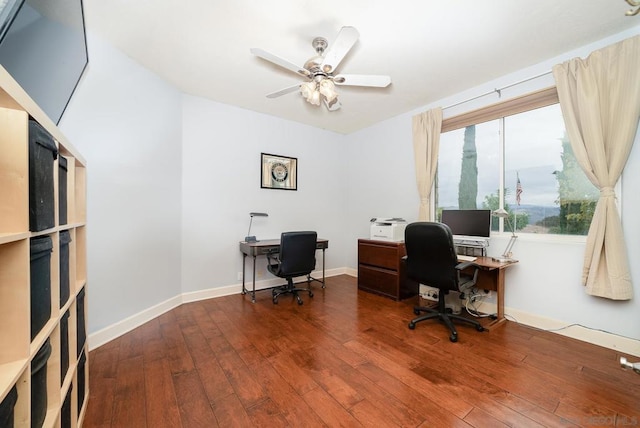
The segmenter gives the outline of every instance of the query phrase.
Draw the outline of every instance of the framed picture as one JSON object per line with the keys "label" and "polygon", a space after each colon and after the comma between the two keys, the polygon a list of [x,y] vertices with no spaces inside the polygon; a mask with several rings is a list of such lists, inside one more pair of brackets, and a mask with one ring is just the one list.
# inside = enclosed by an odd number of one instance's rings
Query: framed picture
{"label": "framed picture", "polygon": [[297,158],[283,156],[265,153],[261,153],[261,188],[289,190],[297,190]]}

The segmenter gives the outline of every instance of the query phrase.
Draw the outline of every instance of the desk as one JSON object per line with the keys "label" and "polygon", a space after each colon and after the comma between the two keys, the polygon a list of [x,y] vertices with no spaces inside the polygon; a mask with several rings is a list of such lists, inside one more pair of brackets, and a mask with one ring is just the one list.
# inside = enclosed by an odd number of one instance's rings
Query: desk
{"label": "desk", "polygon": [[519,261],[515,260],[508,262],[502,263],[494,261],[491,257],[478,257],[473,263],[477,264],[480,268],[476,285],[476,288],[486,290],[495,291],[497,296],[497,310],[496,319],[484,327],[489,330],[500,325],[506,321],[504,314],[505,270]]}
{"label": "desk", "polygon": [[[252,301],[255,304],[255,275],[256,257],[261,255],[265,256],[269,253],[278,253],[280,246],[280,239],[272,239],[270,240],[263,240],[255,242],[247,242],[241,241],[239,244],[239,248],[243,255],[242,288],[242,295],[246,294],[248,291],[245,286],[245,265],[247,256],[253,256],[253,262],[252,289],[251,291]],[[325,251],[328,246],[328,239],[317,239],[316,249],[322,249],[322,280],[315,279],[309,275],[307,279],[309,281],[314,280],[322,283],[322,288],[325,288]]]}

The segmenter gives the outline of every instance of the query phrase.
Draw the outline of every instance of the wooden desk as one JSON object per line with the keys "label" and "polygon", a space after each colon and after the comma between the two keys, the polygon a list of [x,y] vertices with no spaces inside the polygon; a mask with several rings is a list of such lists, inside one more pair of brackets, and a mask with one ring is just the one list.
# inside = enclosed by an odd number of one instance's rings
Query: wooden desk
{"label": "wooden desk", "polygon": [[504,311],[505,273],[507,268],[517,263],[517,260],[503,263],[493,261],[491,257],[479,257],[473,262],[481,268],[478,275],[478,279],[476,284],[476,288],[486,290],[495,291],[497,296],[497,308],[496,319],[483,327],[490,329],[498,326],[505,322]]}
{"label": "wooden desk", "polygon": [[[253,303],[255,303],[255,269],[257,256],[265,256],[269,253],[278,253],[280,246],[280,239],[271,239],[269,240],[263,240],[255,242],[239,242],[239,248],[243,255],[242,288],[242,295],[246,294],[248,291],[245,286],[245,266],[246,258],[248,255],[253,257],[253,264],[252,287],[251,294]],[[317,239],[316,248],[322,250],[322,280],[314,278],[309,274],[307,280],[309,281],[313,280],[322,283],[322,288],[325,288],[325,251],[328,246],[328,239]]]}

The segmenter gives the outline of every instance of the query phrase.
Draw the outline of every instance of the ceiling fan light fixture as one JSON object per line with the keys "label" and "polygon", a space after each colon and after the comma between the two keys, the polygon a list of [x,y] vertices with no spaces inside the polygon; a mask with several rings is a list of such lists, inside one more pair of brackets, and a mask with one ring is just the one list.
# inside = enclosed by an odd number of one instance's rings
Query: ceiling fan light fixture
{"label": "ceiling fan light fixture", "polygon": [[316,83],[312,81],[307,82],[303,83],[300,86],[300,92],[304,98],[305,97],[309,101],[314,91],[316,91]]}
{"label": "ceiling fan light fixture", "polygon": [[307,98],[307,101],[312,104],[318,106],[320,105],[320,93],[318,90],[314,90],[310,98]]}
{"label": "ceiling fan light fixture", "polygon": [[319,84],[319,90],[322,95],[326,98],[329,103],[331,103],[337,98],[338,94],[335,89],[334,83],[329,79],[323,79]]}

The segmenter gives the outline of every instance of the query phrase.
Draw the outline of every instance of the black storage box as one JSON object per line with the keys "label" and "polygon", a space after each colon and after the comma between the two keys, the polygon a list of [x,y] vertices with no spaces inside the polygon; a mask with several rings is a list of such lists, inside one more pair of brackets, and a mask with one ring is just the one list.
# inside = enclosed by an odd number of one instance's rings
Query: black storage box
{"label": "black storage box", "polygon": [[59,168],[58,169],[58,186],[59,208],[59,225],[63,225],[67,224],[67,170],[68,172],[67,164],[67,160],[64,156],[59,156],[58,161]]}
{"label": "black storage box", "polygon": [[70,314],[68,310],[60,319],[60,340],[61,350],[60,354],[61,380],[61,385],[62,385],[66,376],[68,370],[69,364],[69,344],[68,323]]}
{"label": "black storage box", "polygon": [[47,235],[31,238],[30,243],[30,300],[31,322],[31,339],[33,340],[49,319],[51,314],[51,253],[53,246],[51,238]]}
{"label": "black storage box", "polygon": [[78,362],[77,371],[77,381],[78,385],[77,394],[77,406],[78,418],[81,412],[85,397],[85,378],[86,380],[85,369],[86,357],[83,351],[80,357]]}
{"label": "black storage box", "polygon": [[39,231],[54,227],[55,223],[54,212],[54,177],[53,173],[54,161],[57,157],[57,148],[53,137],[39,124],[33,120],[29,120],[29,226],[31,231]]}
{"label": "black storage box", "polygon": [[0,427],[5,428],[5,427],[10,428],[14,427],[14,408],[17,401],[18,394],[15,384],[0,404]]}
{"label": "black storage box", "polygon": [[60,231],[59,240],[60,251],[59,255],[60,267],[60,308],[62,308],[69,298],[70,292],[69,265],[69,244],[71,241],[71,236],[68,230]]}
{"label": "black storage box", "polygon": [[50,339],[48,338],[43,345],[34,358],[31,363],[31,428],[40,428],[43,424],[46,416],[47,408],[47,362],[51,352],[51,348]]}
{"label": "black storage box", "polygon": [[62,406],[61,411],[61,428],[71,428],[71,395],[73,387],[73,384],[71,384],[68,391]]}
{"label": "black storage box", "polygon": [[85,288],[82,288],[78,294],[76,299],[77,319],[77,355],[79,356],[84,346],[86,338],[85,313]]}

